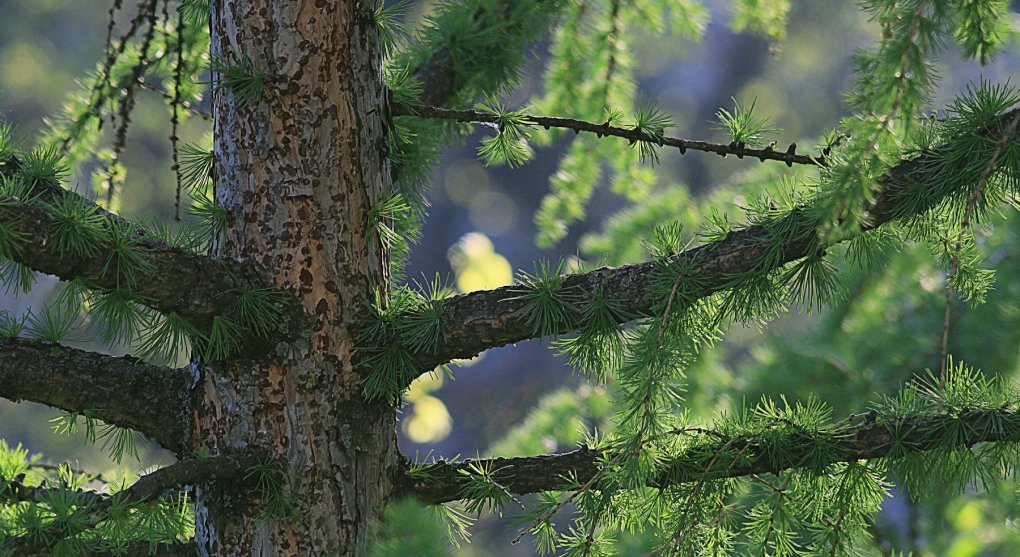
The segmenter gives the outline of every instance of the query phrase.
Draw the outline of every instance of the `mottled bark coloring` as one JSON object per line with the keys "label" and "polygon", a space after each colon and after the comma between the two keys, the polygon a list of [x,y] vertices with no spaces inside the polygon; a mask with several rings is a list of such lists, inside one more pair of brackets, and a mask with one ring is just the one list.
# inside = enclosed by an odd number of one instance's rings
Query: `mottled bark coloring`
{"label": "mottled bark coloring", "polygon": [[197,542],[209,556],[357,556],[367,552],[369,525],[381,512],[400,461],[396,446],[394,408],[385,404],[365,404],[358,393],[359,375],[353,364],[356,316],[365,298],[387,282],[387,257],[379,242],[366,240],[367,211],[390,192],[392,185],[385,155],[385,98],[377,31],[371,19],[372,3],[353,0],[215,0],[212,4],[212,54],[228,64],[246,59],[267,76],[265,92],[258,101],[240,105],[226,87],[214,94],[215,196],[228,213],[228,228],[216,247],[216,254],[256,265],[272,283],[297,296],[314,323],[299,340],[277,346],[270,360],[222,362],[203,366],[199,427],[193,438],[195,448],[206,447],[214,454],[252,447],[278,458],[292,478],[291,492],[299,506],[296,521],[280,522],[260,518],[258,501],[228,501],[211,491],[197,489]]}

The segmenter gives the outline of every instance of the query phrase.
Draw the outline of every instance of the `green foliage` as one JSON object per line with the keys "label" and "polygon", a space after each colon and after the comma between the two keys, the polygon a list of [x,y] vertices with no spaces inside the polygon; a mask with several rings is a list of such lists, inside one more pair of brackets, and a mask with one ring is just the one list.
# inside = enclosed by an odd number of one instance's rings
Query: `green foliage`
{"label": "green foliage", "polygon": [[254,492],[262,504],[260,511],[262,517],[276,522],[289,522],[297,519],[300,505],[291,492],[289,487],[290,483],[286,471],[280,463],[263,459],[246,471],[245,480],[253,486]]}
{"label": "green foliage", "polygon": [[478,152],[487,165],[505,164],[511,167],[520,166],[532,157],[533,153],[527,143],[528,134],[526,130],[528,107],[514,111],[497,101],[488,105],[480,104],[475,107],[482,111],[493,115],[496,119],[497,136],[482,140]]}
{"label": "green foliage", "polygon": [[197,232],[200,237],[204,238],[206,242],[211,243],[220,237],[227,225],[227,211],[212,199],[208,187],[198,187],[189,192],[192,204],[188,207],[187,212],[198,219]]}
{"label": "green foliage", "polygon": [[388,6],[380,4],[372,14],[374,24],[375,24],[386,55],[391,56],[403,42],[405,36],[409,33],[409,28],[402,22],[406,17],[408,4],[406,0]]}
{"label": "green foliage", "polygon": [[[822,142],[824,166],[784,179],[752,170],[716,193],[692,195],[683,184],[663,184],[645,163],[657,164],[669,116],[637,92],[636,38],[647,34],[661,45],[702,34],[709,12],[700,2],[644,0],[472,0],[434,3],[420,29],[405,28],[403,6],[379,6],[371,15],[388,58],[385,76],[393,101],[410,106],[429,94],[412,72],[428,59],[448,58],[459,79],[443,105],[477,107],[495,118],[495,136],[483,140],[478,154],[489,164],[522,165],[532,157],[531,144],[549,144],[563,133],[533,127],[527,109],[511,110],[501,99],[523,76],[523,47],[554,22],[542,96],[532,101],[542,112],[615,123],[633,113],[632,129],[651,139],[629,150],[586,134],[571,142],[535,219],[543,247],[563,239],[602,182],[636,206],[614,218],[605,234],[586,240],[585,253],[620,261],[653,257],[652,312],[633,316],[619,293],[598,289],[582,296],[560,264],[539,263],[514,286],[534,337],[577,331],[552,346],[593,383],[550,395],[498,450],[529,453],[581,443],[605,452],[599,475],[585,486],[567,477],[565,490],[518,501],[499,480],[500,467],[476,465],[460,474],[464,505],[432,508],[451,539],[467,539],[468,514],[523,510],[519,520],[544,552],[584,555],[612,554],[616,533],[652,529],[658,551],[681,554],[852,554],[866,549],[875,514],[895,482],[919,500],[944,489],[993,488],[1016,469],[1017,398],[1013,386],[959,365],[914,380],[867,411],[836,422],[829,401],[859,411],[863,397],[886,392],[933,351],[924,334],[885,333],[880,326],[936,331],[944,282],[974,305],[961,319],[988,320],[987,339],[959,338],[953,343],[974,343],[1006,373],[1015,368],[1016,314],[1012,285],[994,281],[1012,270],[1017,234],[992,229],[985,220],[1017,199],[1020,149],[1004,128],[984,129],[1019,100],[1013,87],[982,82],[971,86],[940,115],[922,116],[938,83],[932,60],[951,37],[966,55],[986,64],[1008,36],[1008,2],[997,0],[947,2],[871,0],[861,4],[882,32],[876,47],[855,56],[857,79],[847,97],[855,112]],[[104,259],[104,271],[117,278],[117,288],[104,292],[80,280],[66,284],[53,306],[21,316],[0,313],[0,335],[59,342],[86,323],[99,342],[132,349],[145,360],[173,366],[192,350],[209,361],[235,357],[250,335],[270,337],[280,319],[281,292],[231,289],[238,301],[204,333],[175,313],[157,315],[133,290],[147,266],[142,239],[153,238],[183,249],[198,250],[221,238],[228,217],[210,193],[211,151],[190,144],[180,150],[180,171],[197,229],[153,223],[143,232],[105,219],[94,205],[70,196],[42,202],[39,184],[58,185],[81,162],[99,162],[107,188],[124,179],[117,149],[98,148],[104,118],[126,122],[140,75],[188,102],[201,98],[201,84],[170,79],[174,67],[197,75],[206,42],[209,2],[184,0],[178,10],[187,34],[176,38],[174,18],[151,23],[156,38],[109,45],[110,55],[72,101],[46,146],[26,154],[12,144],[10,127],[0,127],[0,159],[15,157],[21,172],[3,180],[2,194],[47,211],[54,249],[63,256]],[[133,506],[116,504],[97,524],[77,489],[82,479],[64,473],[38,485],[60,485],[38,502],[0,508],[2,534],[27,536],[66,554],[122,549],[134,539],[169,541],[193,530],[186,497]],[[402,388],[421,371],[416,356],[435,350],[447,336],[445,289],[438,280],[414,288],[378,285],[375,301],[367,303],[357,344],[364,397],[399,405]],[[369,209],[367,226],[372,238],[393,251],[397,268],[419,236],[429,172],[443,146],[469,132],[470,126],[396,117],[387,142],[398,190]],[[726,378],[757,400],[756,388],[773,394],[751,408],[724,398],[712,402],[733,412],[705,426],[691,415],[696,366],[733,321],[763,325],[791,305],[811,313],[805,334],[827,349],[777,338],[715,363],[714,376],[743,357],[755,364]],[[752,268],[709,285],[698,277],[703,261],[684,254],[697,240],[706,254],[746,227],[757,227],[749,242],[757,256]],[[213,59],[214,90],[230,90],[240,107],[260,100],[269,77],[244,56],[238,64]],[[790,2],[735,1],[732,26],[783,41]],[[248,473],[269,520],[296,519],[283,468],[267,461]],[[717,112],[718,127],[736,144],[763,148],[779,130],[734,100],[734,109]],[[14,221],[0,223],[0,274],[7,286],[26,289],[32,274],[12,261],[30,240]],[[373,552],[380,555],[443,552],[441,543],[416,526],[384,537]],[[86,436],[118,457],[137,456],[137,433],[99,425],[86,414]],[[879,459],[847,451],[857,431],[876,425],[893,450]],[[32,470],[24,451],[1,445],[0,484]],[[907,158],[939,179],[916,184],[909,172],[890,185],[887,171]],[[869,232],[878,200],[893,201],[901,221]],[[187,53],[175,64],[164,57],[182,38]],[[805,258],[782,265],[790,246],[804,247]],[[56,423],[61,432],[77,428],[78,415]],[[971,439],[990,433],[1003,442],[974,445]],[[411,476],[427,480],[428,466],[415,466]],[[574,521],[557,530],[560,510]]]}
{"label": "green foliage", "polygon": [[[212,328],[208,336],[207,342],[201,343],[200,351],[204,357],[210,361],[220,361],[237,354],[241,346],[245,332],[242,326],[230,318],[222,316],[215,316],[213,320]],[[201,336],[196,338],[204,340]]]}
{"label": "green foliage", "polygon": [[276,329],[282,312],[280,305],[283,301],[283,295],[280,291],[270,288],[255,289],[230,292],[238,296],[233,308],[233,316],[239,325],[259,336],[267,336]]}
{"label": "green foliage", "polygon": [[202,339],[201,333],[192,325],[175,313],[170,313],[164,316],[152,316],[146,326],[145,336],[143,342],[139,348],[139,357],[149,361],[171,364],[175,363],[177,359],[193,341]]}
{"label": "green foliage", "polygon": [[375,238],[384,246],[389,249],[395,270],[402,269],[410,252],[412,245],[418,243],[421,238],[421,223],[418,214],[407,200],[400,193],[396,193],[372,207],[367,214],[369,233],[366,237],[366,241]]}
{"label": "green foliage", "polygon": [[1005,37],[1008,32],[1009,4],[1006,0],[965,0],[957,3],[955,16],[957,27],[954,38],[966,56],[978,59],[983,66],[997,53],[1005,41]]}
{"label": "green foliage", "polygon": [[756,32],[778,41],[784,39],[786,32],[786,21],[790,6],[789,0],[739,0],[734,3],[734,15],[731,25],[734,31],[740,32],[748,28]]}
{"label": "green foliage", "polygon": [[765,136],[771,134],[777,134],[782,131],[777,128],[768,126],[768,119],[759,119],[755,117],[754,111],[757,99],[752,100],[751,104],[746,110],[733,98],[734,108],[732,113],[722,108],[715,114],[719,125],[716,129],[727,132],[735,143],[757,148],[765,146]]}
{"label": "green foliage", "polygon": [[659,163],[659,157],[656,148],[656,142],[660,148],[664,137],[665,128],[672,126],[672,119],[655,104],[647,101],[637,106],[633,129],[650,137],[653,141],[637,141],[641,163],[650,160],[655,164]]}
{"label": "green foliage", "polygon": [[179,10],[182,18],[190,25],[207,25],[210,15],[210,0],[182,0]]}
{"label": "green foliage", "polygon": [[561,260],[554,266],[546,261],[537,263],[533,273],[519,272],[517,279],[520,294],[513,299],[522,299],[527,303],[521,311],[522,315],[538,337],[553,336],[558,334],[562,326],[569,326],[575,322],[578,311],[574,303],[574,297],[564,285],[565,263]]}
{"label": "green foliage", "polygon": [[267,79],[267,75],[261,70],[256,67],[250,59],[244,56],[239,62],[233,63],[223,59],[213,59],[209,65],[209,71],[215,75],[216,79],[213,83],[213,91],[227,90],[233,94],[238,107],[243,107],[251,103],[258,102],[264,93]]}
{"label": "green foliage", "polygon": [[61,162],[62,156],[56,146],[45,147],[45,148],[32,150],[24,156],[22,162],[21,173],[32,186],[42,183],[58,184],[68,177],[69,169]]}
{"label": "green foliage", "polygon": [[77,315],[66,314],[50,306],[46,306],[39,312],[28,311],[27,316],[27,324],[26,331],[28,338],[54,343],[72,340],[67,335],[77,327]]}
{"label": "green foliage", "polygon": [[141,239],[132,225],[124,221],[118,221],[109,223],[107,250],[103,272],[111,274],[116,278],[118,286],[133,287],[137,282],[138,273],[144,272],[150,268],[151,264],[145,259],[140,250],[140,243]]}
{"label": "green foliage", "polygon": [[98,212],[98,206],[76,196],[62,196],[51,204],[44,205],[51,217],[50,231],[55,247],[58,251],[75,257],[88,258],[95,257],[101,250],[107,238],[107,234],[104,225],[105,219]]}
{"label": "green foliage", "polygon": [[389,67],[386,73],[386,85],[390,92],[394,101],[406,106],[412,106],[417,103],[423,91],[422,85],[418,80],[414,79],[413,75],[409,67]]}
{"label": "green foliage", "polygon": [[202,186],[210,179],[214,160],[212,151],[193,144],[184,144],[179,151],[179,161],[182,184],[190,190]]}

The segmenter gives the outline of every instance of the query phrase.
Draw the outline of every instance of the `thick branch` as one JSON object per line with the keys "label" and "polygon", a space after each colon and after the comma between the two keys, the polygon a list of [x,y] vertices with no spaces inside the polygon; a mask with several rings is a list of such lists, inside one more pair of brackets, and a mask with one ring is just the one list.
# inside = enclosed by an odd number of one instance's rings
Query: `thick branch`
{"label": "thick branch", "polygon": [[[155,501],[169,491],[178,489],[184,486],[218,480],[240,480],[246,471],[257,463],[254,457],[216,456],[182,461],[143,476],[127,489],[107,497],[90,492],[79,492],[79,501],[89,515],[76,523],[78,528],[83,529],[94,527],[106,518],[111,509]],[[44,492],[55,489],[25,486],[15,479],[2,492],[6,500],[45,502]],[[39,545],[28,538],[13,538],[4,542],[2,549],[13,555],[35,555]],[[166,551],[176,551],[166,555],[191,555],[189,546],[168,545]],[[79,534],[80,530],[75,532],[58,531],[48,532],[48,538]]]}
{"label": "thick branch", "polygon": [[[169,246],[155,239],[144,237],[140,228],[130,225],[127,221],[100,208],[99,212],[112,225],[131,226],[135,236],[134,248],[145,262],[138,271],[132,291],[140,296],[145,304],[162,313],[176,313],[204,332],[210,331],[214,317],[229,315],[241,291],[263,288],[267,285],[252,267],[238,262],[204,256]],[[82,278],[99,287],[110,289],[124,285],[124,278],[117,275],[117,265],[110,264],[108,252],[95,257],[78,257],[55,249],[54,221],[47,211],[40,207],[39,203],[53,203],[62,198],[79,196],[54,184],[42,183],[36,185],[34,192],[39,197],[31,203],[15,199],[4,199],[0,206],[0,220],[29,241],[20,242],[11,258],[34,270],[66,280]],[[281,335],[286,333],[288,324],[300,319],[301,310],[293,303],[285,308],[280,328]],[[18,159],[11,158],[0,164],[0,176],[11,177],[20,170]]]}
{"label": "thick branch", "polygon": [[[537,336],[526,318],[527,300],[521,298],[521,286],[507,286],[496,289],[469,293],[448,299],[444,306],[445,333],[433,351],[416,353],[414,357],[422,373],[451,360],[470,358],[487,349],[533,338]],[[693,294],[704,297],[725,289],[729,277],[760,269],[767,250],[771,247],[769,225],[755,225],[729,234],[722,240],[693,248],[675,256],[681,267],[692,270],[688,279],[701,287]],[[907,218],[921,214],[959,191],[951,188],[938,189],[939,196],[926,196],[921,203],[914,193],[919,184],[936,184],[944,182],[938,154],[949,147],[944,146],[934,151],[900,163],[888,171],[880,181],[881,188],[875,195],[862,231],[870,230],[895,219]],[[579,307],[586,305],[599,292],[621,305],[627,319],[649,315],[657,299],[654,294],[655,270],[660,263],[646,262],[614,268],[607,267],[564,277],[563,288],[574,296]],[[816,224],[808,209],[798,209],[781,218],[790,220],[782,226],[794,240],[788,242],[779,257],[772,259],[776,268],[806,256],[812,247]],[[1003,129],[1020,111],[1015,108],[978,133],[985,136],[992,136]],[[576,330],[579,324],[571,320],[559,323],[558,332],[562,334]],[[956,162],[963,168],[969,161],[964,158]]]}
{"label": "thick branch", "polygon": [[[707,442],[684,452],[666,463],[651,487],[664,487],[698,481],[807,468],[818,470],[829,464],[887,457],[898,458],[907,454],[927,451],[969,448],[978,443],[1020,440],[1020,414],[1012,410],[997,409],[957,415],[951,414],[925,415],[874,422],[868,413],[865,423],[848,426],[823,433],[788,432],[789,443],[775,443],[774,433],[770,432],[766,443],[758,443],[753,435],[724,438],[705,432],[699,433]],[[428,503],[441,503],[462,498],[463,476],[478,468],[493,470],[492,479],[511,493],[524,494],[555,490],[568,490],[573,486],[585,484],[601,471],[603,452],[583,448],[566,454],[478,460],[453,463],[441,462],[428,467],[415,478],[405,477],[403,481],[404,492]],[[952,445],[946,445],[946,430],[962,431]],[[819,462],[817,455],[820,447],[825,447],[827,458]],[[784,448],[776,452],[768,449],[780,445]]]}
{"label": "thick branch", "polygon": [[[637,128],[625,128],[604,124],[598,124],[571,118],[529,115],[524,118],[524,124],[539,126],[549,129],[554,127],[572,130],[576,133],[584,132],[593,133],[599,136],[610,136],[624,138],[632,143],[640,141],[662,146],[676,147],[682,155],[688,150],[713,153],[723,156],[734,155],[738,158],[751,157],[762,161],[771,160],[784,162],[789,166],[796,164],[817,166],[824,165],[824,159],[796,154],[796,144],[791,144],[786,151],[776,151],[772,147],[760,148],[751,148],[742,143],[733,142],[729,144],[724,144],[670,137],[659,137]],[[457,110],[441,108],[433,106],[414,106],[394,105],[393,115],[452,120],[465,123],[483,123],[498,124],[499,118],[495,114],[474,110]]]}
{"label": "thick branch", "polygon": [[73,412],[91,411],[90,415],[114,425],[130,428],[150,436],[163,447],[180,454],[189,450],[189,439],[192,421],[191,389],[194,382],[193,374],[188,368],[170,369],[143,363],[131,357],[114,357],[44,342],[9,339],[0,339],[0,397],[14,401],[29,400]]}

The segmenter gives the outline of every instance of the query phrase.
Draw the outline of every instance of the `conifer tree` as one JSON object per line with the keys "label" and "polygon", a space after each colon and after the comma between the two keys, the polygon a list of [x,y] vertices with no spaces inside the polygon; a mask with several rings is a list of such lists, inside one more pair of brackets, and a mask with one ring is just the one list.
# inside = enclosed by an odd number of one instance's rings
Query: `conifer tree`
{"label": "conifer tree", "polygon": [[[0,397],[43,403],[66,412],[57,429],[79,430],[120,458],[143,436],[174,453],[179,462],[116,484],[66,466],[42,467],[22,448],[0,443],[0,555],[351,556],[444,551],[383,524],[387,504],[412,517],[426,505],[455,544],[469,535],[472,517],[494,511],[542,552],[579,556],[626,554],[636,531],[645,551],[665,555],[852,555],[883,550],[876,515],[894,488],[920,503],[978,489],[990,500],[1010,490],[1020,458],[1020,398],[1008,375],[1016,370],[1016,333],[1001,331],[1002,369],[980,371],[954,358],[954,331],[970,319],[1002,325],[1017,322],[1016,299],[984,303],[995,292],[1017,292],[1020,94],[1012,84],[978,80],[933,113],[934,59],[951,42],[979,65],[990,61],[1009,41],[1010,12],[1004,0],[867,0],[860,3],[878,31],[876,45],[855,55],[856,78],[846,96],[851,115],[818,132],[817,148],[778,143],[782,134],[752,103],[722,102],[716,119],[722,141],[675,137],[669,115],[637,91],[627,34],[699,38],[710,12],[699,0],[464,0],[439,2],[421,24],[408,25],[399,6],[359,0],[142,0],[134,6],[112,0],[106,54],[38,145],[19,145],[9,125],[0,130],[0,268],[8,292],[27,292],[37,272],[59,277],[62,286],[45,307],[0,316]],[[543,246],[562,241],[605,176],[635,204],[586,241],[581,262],[537,262],[505,287],[454,295],[443,284],[405,281],[401,270],[428,214],[429,173],[443,149],[480,125],[492,131],[476,148],[486,165],[524,166],[540,146],[574,134],[535,220]],[[489,458],[406,457],[397,450],[395,426],[403,395],[412,382],[489,349],[542,337],[585,378],[585,390],[552,394]],[[706,422],[689,411],[688,389],[703,355],[735,324],[766,325],[790,307],[820,314],[821,326],[809,333],[826,357],[761,357],[752,374],[776,374],[774,396],[740,402]],[[886,309],[936,312],[940,326],[907,380],[887,369],[863,405],[836,409],[780,368],[867,363],[852,320],[862,295]],[[133,221],[116,214],[118,194],[133,186],[121,162],[134,107],[144,88],[164,97],[171,119],[178,219]],[[742,221],[720,212],[718,196],[694,199],[653,170],[666,150],[757,160],[770,171],[750,175]],[[599,396],[611,407],[572,451],[528,455],[520,446],[554,421],[572,421]],[[734,26],[783,42],[789,1],[733,0]],[[529,47],[545,35],[551,41],[541,96],[525,107],[509,104]],[[863,292],[885,276],[926,268],[940,286],[905,302],[903,291]],[[177,126],[193,118],[208,120],[209,142],[182,143]],[[65,186],[71,171],[92,167],[96,191],[81,196]],[[65,340],[82,334],[103,351],[67,347]],[[766,350],[796,354],[796,346],[775,341]],[[643,249],[644,262],[622,264]]]}

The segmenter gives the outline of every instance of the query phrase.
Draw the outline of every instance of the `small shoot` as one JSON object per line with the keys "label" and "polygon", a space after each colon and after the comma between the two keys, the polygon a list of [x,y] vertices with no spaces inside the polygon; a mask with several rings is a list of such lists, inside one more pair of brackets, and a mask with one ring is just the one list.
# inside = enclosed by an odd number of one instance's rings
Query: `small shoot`
{"label": "small shoot", "polygon": [[0,310],[0,338],[7,339],[16,339],[25,332],[28,314],[17,317],[6,310]]}
{"label": "small shoot", "polygon": [[230,291],[237,293],[237,299],[232,309],[232,316],[242,327],[262,337],[267,337],[278,325],[282,312],[281,305],[284,299],[283,293],[273,288],[261,288],[252,290],[236,291]]}
{"label": "small shoot", "polygon": [[214,160],[212,151],[191,143],[180,146],[178,157],[182,184],[190,190],[205,185],[211,177]]}
{"label": "small shoot", "polygon": [[373,12],[372,19],[378,31],[385,55],[390,57],[397,51],[409,32],[408,26],[404,22],[407,16],[408,1],[403,0],[388,6],[383,3]]}
{"label": "small shoot", "polygon": [[141,239],[132,225],[121,221],[112,221],[108,229],[109,237],[108,253],[103,271],[104,274],[113,273],[116,279],[118,287],[122,285],[130,287],[137,284],[138,275],[150,269],[151,265],[143,256],[139,248],[139,243]]}
{"label": "small shoot", "polygon": [[392,196],[373,206],[367,214],[369,233],[377,238],[381,244],[391,249],[409,244],[417,244],[421,238],[420,223],[416,212],[400,193],[394,193]]}
{"label": "small shoot", "polygon": [[22,244],[26,242],[31,236],[17,229],[16,226],[17,222],[7,221],[5,222],[0,222],[0,258],[5,258],[9,259],[17,255],[20,251]]}
{"label": "small shoot", "polygon": [[477,515],[489,510],[502,517],[502,509],[514,499],[507,489],[495,480],[495,475],[499,473],[501,469],[493,467],[492,462],[472,462],[466,470],[459,470],[462,487],[459,495],[464,501],[465,509],[468,513]]}
{"label": "small shoot", "polygon": [[11,159],[20,155],[20,151],[15,142],[13,136],[13,126],[7,122],[0,125],[0,174],[3,174],[4,166],[9,163]]}
{"label": "small shoot", "polygon": [[0,259],[0,284],[3,284],[5,288],[5,293],[17,295],[22,294],[27,294],[31,289],[35,282],[36,274],[34,270],[18,262],[8,259]]}
{"label": "small shoot", "polygon": [[136,461],[140,461],[139,446],[147,446],[149,442],[147,437],[138,431],[104,424],[99,426],[97,432],[97,438],[102,441],[101,448],[119,465],[125,456],[129,456]]}
{"label": "small shoot", "polygon": [[213,92],[228,90],[233,93],[238,107],[243,107],[251,103],[259,101],[263,96],[268,78],[266,74],[257,68],[248,57],[244,56],[238,64],[232,64],[221,58],[213,59],[209,66],[209,71],[214,74],[216,78],[213,84]]}
{"label": "small shoot", "polygon": [[267,459],[261,459],[247,471],[245,478],[246,483],[254,483],[254,491],[256,495],[262,502],[260,513],[266,519],[283,522],[293,521],[298,518],[297,513],[301,504],[293,494],[289,493],[289,482],[287,472],[280,463]]}
{"label": "small shoot", "polygon": [[458,502],[433,505],[430,508],[433,516],[443,527],[448,539],[453,546],[459,548],[462,542],[469,542],[471,535],[469,529],[474,523],[474,519],[466,513],[462,505]]}
{"label": "small shoot", "polygon": [[208,337],[208,341],[203,348],[202,353],[205,358],[210,361],[222,361],[239,352],[244,338],[244,328],[237,322],[229,318],[217,315],[213,320],[212,328]]}
{"label": "small shoot", "polygon": [[180,355],[190,346],[192,341],[203,338],[200,332],[191,324],[176,313],[172,312],[164,316],[153,315],[143,340],[139,348],[138,356],[142,359],[151,362],[171,365],[175,364]]}
{"label": "small shoot", "polygon": [[766,145],[765,136],[780,133],[781,129],[769,126],[768,119],[757,119],[754,114],[756,99],[752,100],[751,105],[745,110],[733,97],[734,108],[732,112],[722,108],[715,114],[719,125],[713,128],[728,133],[735,144],[740,145],[745,145],[752,148],[761,148]]}
{"label": "small shoot", "polygon": [[40,312],[34,312],[30,310],[27,315],[27,323],[26,332],[28,338],[51,343],[57,343],[67,340],[70,333],[78,327],[78,315],[58,310],[53,307],[47,306]]}
{"label": "small shoot", "polygon": [[189,195],[192,201],[186,212],[198,219],[197,233],[209,243],[216,241],[227,227],[227,210],[214,202],[206,187],[200,187],[192,190]]}
{"label": "small shoot", "polygon": [[606,382],[610,373],[619,366],[624,348],[623,332],[619,324],[628,321],[630,317],[617,302],[605,296],[603,290],[599,287],[593,300],[581,309],[579,321],[583,326],[575,337],[558,340],[554,343],[559,355],[567,355],[572,368],[601,385]]}
{"label": "small shoot", "polygon": [[841,297],[844,293],[842,279],[838,270],[822,256],[809,256],[798,261],[781,276],[780,282],[788,285],[790,299],[808,313],[815,311],[820,311],[823,306],[830,304]]}
{"label": "small shoot", "polygon": [[406,107],[410,107],[419,102],[423,89],[421,82],[415,79],[409,66],[398,68],[391,68],[387,70],[385,79],[386,85],[389,89],[391,93],[393,101]]}
{"label": "small shoot", "polygon": [[512,168],[521,166],[533,157],[533,152],[527,141],[528,133],[526,129],[528,125],[528,107],[514,111],[497,100],[489,105],[477,104],[475,108],[494,116],[496,120],[497,135],[486,139],[482,141],[478,151],[479,156],[484,160],[486,166],[491,166],[505,164]]}
{"label": "small shoot", "polygon": [[182,0],[181,4],[178,8],[181,17],[188,25],[207,25],[211,14],[210,5],[210,0]]}
{"label": "small shoot", "polygon": [[101,251],[106,235],[103,216],[98,213],[98,206],[81,197],[70,195],[59,197],[51,204],[43,205],[50,216],[50,233],[57,251],[78,258],[92,258]]}
{"label": "small shoot", "polygon": [[[91,306],[89,310],[92,326],[95,330],[98,340],[106,346],[113,346],[130,343],[141,329],[145,319],[145,312],[142,308],[140,299],[131,290],[124,288],[119,288],[106,291],[98,291],[90,296]],[[72,292],[71,295],[79,295],[83,292]],[[72,301],[77,303],[80,299]],[[83,284],[80,288],[85,289]]]}
{"label": "small shoot", "polygon": [[431,281],[427,281],[424,287],[419,283],[415,283],[420,293],[415,296],[409,312],[403,316],[398,325],[401,339],[412,351],[418,352],[434,350],[440,339],[444,337],[447,331],[447,323],[443,320],[444,308],[444,298],[451,292],[450,288],[443,283],[438,274]]}
{"label": "small shoot", "polygon": [[522,272],[518,273],[518,283],[522,288],[518,290],[521,294],[513,299],[525,300],[526,304],[522,311],[523,316],[532,328],[536,336],[554,336],[574,322],[579,313],[575,305],[575,297],[564,285],[565,278],[564,273],[565,264],[561,259],[554,268],[547,260],[537,263],[532,273]]}
{"label": "small shoot", "polygon": [[143,227],[147,236],[171,247],[187,251],[196,252],[206,244],[205,237],[198,228],[187,223],[175,222],[169,222],[165,220],[152,218],[136,219],[136,223]]}
{"label": "small shoot", "polygon": [[57,185],[69,176],[69,168],[63,163],[61,154],[57,145],[52,145],[45,148],[33,150],[24,157],[21,166],[21,174],[28,179],[28,183],[33,187],[42,183]]}
{"label": "small shoot", "polygon": [[[643,101],[637,109],[632,129],[645,136],[645,140],[637,141],[641,163],[650,160],[654,166],[659,163],[658,148],[663,145],[665,129],[673,126],[671,117],[662,110],[657,103],[650,101]],[[632,145],[636,142],[632,141]]]}

